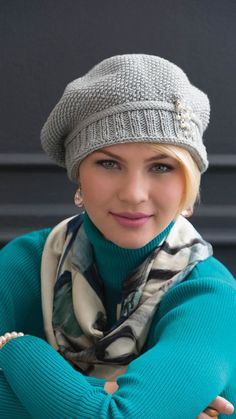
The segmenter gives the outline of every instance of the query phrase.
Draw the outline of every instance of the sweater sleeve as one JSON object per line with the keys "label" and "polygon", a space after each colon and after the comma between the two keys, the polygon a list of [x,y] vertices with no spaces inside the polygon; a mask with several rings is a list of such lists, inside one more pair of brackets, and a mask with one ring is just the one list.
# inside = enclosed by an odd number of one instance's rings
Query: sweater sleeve
{"label": "sweater sleeve", "polygon": [[40,338],[26,336],[10,341],[0,351],[0,366],[14,391],[33,418],[57,419],[61,418],[88,419],[107,418],[145,418],[170,419],[183,418],[194,419],[218,395],[236,381],[236,309],[235,288],[234,283],[228,283],[212,278],[203,278],[184,281],[176,286],[164,296],[155,319],[156,326],[153,330],[154,346],[130,364],[127,372],[118,379],[119,390],[110,396],[100,387],[91,386],[87,380],[70,366],[56,351]]}
{"label": "sweater sleeve", "polygon": [[41,257],[44,244],[51,229],[45,229],[32,232],[13,240],[0,250],[0,335],[6,332],[15,330],[35,334],[42,334],[43,329],[41,305],[40,278],[40,273]]}
{"label": "sweater sleeve", "polygon": [[[42,314],[41,307],[40,277],[41,257],[45,241],[51,229],[49,228],[28,233],[8,243],[5,247],[0,250],[0,335],[12,330],[22,331],[25,333],[43,337],[44,335]],[[0,371],[0,417],[12,417],[29,418],[29,414],[12,389],[4,376],[2,371]],[[93,386],[103,388],[105,380],[100,380],[93,377],[86,377],[87,381]]]}

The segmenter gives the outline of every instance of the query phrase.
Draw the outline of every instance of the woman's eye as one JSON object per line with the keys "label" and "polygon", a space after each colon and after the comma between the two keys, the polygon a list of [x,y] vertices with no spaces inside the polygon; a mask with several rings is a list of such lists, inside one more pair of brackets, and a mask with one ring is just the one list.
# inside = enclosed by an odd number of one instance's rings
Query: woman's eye
{"label": "woman's eye", "polygon": [[117,162],[112,160],[100,160],[95,163],[107,169],[114,169],[119,167]]}
{"label": "woman's eye", "polygon": [[173,170],[173,167],[169,165],[165,164],[156,164],[152,166],[151,170],[155,173],[165,173],[170,171]]}

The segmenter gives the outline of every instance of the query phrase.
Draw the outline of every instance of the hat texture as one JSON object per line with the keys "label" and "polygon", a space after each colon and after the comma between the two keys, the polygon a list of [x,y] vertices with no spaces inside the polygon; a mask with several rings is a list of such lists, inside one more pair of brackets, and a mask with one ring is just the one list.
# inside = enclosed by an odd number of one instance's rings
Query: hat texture
{"label": "hat texture", "polygon": [[91,69],[88,73],[68,84],[60,100],[51,113],[41,131],[41,137],[42,147],[51,159],[59,165],[67,168],[69,178],[75,181],[78,173],[79,164],[84,158],[97,149],[120,143],[139,142],[167,144],[171,144],[183,147],[188,150],[196,162],[201,172],[205,171],[208,166],[207,156],[202,137],[209,121],[210,108],[208,96],[191,84],[185,73],[179,67],[165,59],[156,56],[143,54],[126,54],[112,57],[104,60]]}

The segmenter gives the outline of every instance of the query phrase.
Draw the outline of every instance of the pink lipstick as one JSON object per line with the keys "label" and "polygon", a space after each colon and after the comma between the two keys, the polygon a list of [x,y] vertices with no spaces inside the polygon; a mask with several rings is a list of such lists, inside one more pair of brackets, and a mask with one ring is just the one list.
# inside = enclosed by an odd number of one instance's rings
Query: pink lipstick
{"label": "pink lipstick", "polygon": [[128,213],[130,212],[115,213],[111,212],[111,213],[118,223],[123,226],[130,227],[139,227],[145,225],[151,217],[153,215],[149,215],[142,213]]}

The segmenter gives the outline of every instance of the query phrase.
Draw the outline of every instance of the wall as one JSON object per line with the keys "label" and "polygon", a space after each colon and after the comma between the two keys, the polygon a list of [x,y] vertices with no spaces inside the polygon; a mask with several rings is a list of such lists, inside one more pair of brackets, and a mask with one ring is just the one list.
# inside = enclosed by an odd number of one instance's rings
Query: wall
{"label": "wall", "polygon": [[75,187],[66,178],[63,169],[57,168],[42,154],[39,138],[40,129],[50,111],[61,95],[67,83],[83,74],[99,61],[112,55],[133,52],[149,53],[162,56],[174,62],[185,70],[191,81],[208,94],[211,102],[211,123],[205,135],[205,140],[209,153],[210,167],[208,172],[203,176],[201,202],[192,220],[206,239],[213,243],[215,254],[236,273],[235,249],[236,245],[236,144],[234,136],[236,131],[235,106],[236,88],[235,78],[236,70],[236,5],[235,1],[185,0],[146,1],[134,0],[113,1],[69,0],[7,0],[0,2],[0,45],[1,55],[0,72],[1,76],[0,91],[0,194],[1,198],[0,215],[0,246],[21,233],[54,224],[61,219],[74,213],[73,198]]}

